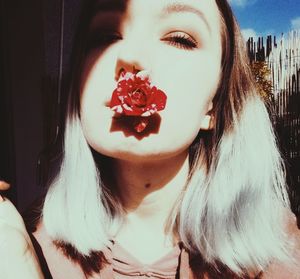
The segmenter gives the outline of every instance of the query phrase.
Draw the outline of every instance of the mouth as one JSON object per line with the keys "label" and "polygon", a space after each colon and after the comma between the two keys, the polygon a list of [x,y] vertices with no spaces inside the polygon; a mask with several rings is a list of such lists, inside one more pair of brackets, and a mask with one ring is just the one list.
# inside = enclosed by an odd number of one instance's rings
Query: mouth
{"label": "mouth", "polygon": [[[113,116],[111,125],[110,132],[118,132],[116,131],[122,132],[126,137],[133,136],[139,140],[140,140],[152,134],[157,134],[159,131],[161,120],[161,118],[159,114],[156,113],[148,117],[136,116],[127,116],[116,114]],[[139,129],[142,130],[143,131],[139,131]]]}

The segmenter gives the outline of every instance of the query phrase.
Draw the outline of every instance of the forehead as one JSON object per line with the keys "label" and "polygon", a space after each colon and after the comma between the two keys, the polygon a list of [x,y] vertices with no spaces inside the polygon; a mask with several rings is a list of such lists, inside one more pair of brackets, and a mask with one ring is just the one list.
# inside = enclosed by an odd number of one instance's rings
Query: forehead
{"label": "forehead", "polygon": [[[181,21],[192,17],[200,19],[206,26],[210,33],[219,33],[220,27],[220,20],[219,11],[217,6],[215,0],[96,0],[94,10],[93,12],[95,16],[94,18],[96,21],[104,15],[109,22],[116,21],[123,24],[127,22],[137,21],[139,24],[148,21],[152,24],[156,23],[159,25],[161,20],[172,17],[181,16]],[[116,15],[122,16],[114,19],[113,20],[115,14]]]}
{"label": "forehead", "polygon": [[105,12],[120,12],[125,13],[129,15],[137,15],[145,13],[150,16],[151,15],[158,14],[162,16],[167,15],[171,13],[178,12],[189,12],[197,14],[202,14],[210,20],[212,20],[218,17],[218,11],[217,6],[214,0],[95,0],[94,13]]}

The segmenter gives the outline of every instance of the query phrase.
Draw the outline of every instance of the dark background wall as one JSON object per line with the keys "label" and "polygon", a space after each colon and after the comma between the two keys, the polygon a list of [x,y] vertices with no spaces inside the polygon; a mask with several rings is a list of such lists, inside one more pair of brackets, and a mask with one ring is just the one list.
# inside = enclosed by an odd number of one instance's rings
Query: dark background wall
{"label": "dark background wall", "polygon": [[4,127],[1,127],[1,165],[6,165],[3,176],[6,176],[13,186],[10,195],[13,200],[21,209],[31,200],[33,193],[37,192],[35,180],[36,176],[36,162],[39,151],[43,144],[43,119],[42,96],[41,92],[43,75],[45,66],[44,51],[43,45],[42,2],[38,0],[34,1],[1,1],[1,76],[3,75],[1,82],[1,117]]}
{"label": "dark background wall", "polygon": [[20,1],[0,0],[0,145],[0,178],[9,181],[12,186],[7,195],[17,206],[22,211],[38,196],[43,192],[44,173],[40,170],[45,168],[44,164],[47,159],[48,148],[55,140],[59,126],[59,113],[62,91],[60,85],[68,69],[73,35],[80,7],[80,0],[34,0]]}

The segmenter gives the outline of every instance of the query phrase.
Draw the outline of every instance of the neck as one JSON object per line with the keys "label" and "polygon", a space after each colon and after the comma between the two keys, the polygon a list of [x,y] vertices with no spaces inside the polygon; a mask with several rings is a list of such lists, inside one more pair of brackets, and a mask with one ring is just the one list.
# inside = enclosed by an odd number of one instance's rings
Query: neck
{"label": "neck", "polygon": [[183,190],[187,180],[189,169],[188,152],[186,151],[171,158],[149,162],[142,163],[138,163],[120,160],[114,160],[113,165],[114,172],[118,175],[116,181],[119,193],[123,206],[127,213],[127,221],[132,222],[138,221],[138,223],[142,222],[146,224],[158,226],[164,226],[176,202]]}

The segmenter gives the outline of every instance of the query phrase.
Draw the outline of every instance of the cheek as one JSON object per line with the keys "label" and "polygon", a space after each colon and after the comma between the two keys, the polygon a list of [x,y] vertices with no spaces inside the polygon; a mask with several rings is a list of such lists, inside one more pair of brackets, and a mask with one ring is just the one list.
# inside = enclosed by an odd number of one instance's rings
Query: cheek
{"label": "cheek", "polygon": [[207,111],[208,104],[214,96],[218,86],[220,74],[220,64],[219,59],[209,56],[202,55],[197,59],[198,63],[195,63],[195,59],[186,60],[174,67],[168,71],[162,71],[160,75],[157,78],[159,83],[167,93],[168,97],[167,106],[165,112],[174,115],[169,121],[189,122],[199,126],[202,118]]}
{"label": "cheek", "polygon": [[81,102],[90,103],[91,107],[98,105],[99,106],[104,104],[108,102],[114,89],[115,89],[116,83],[114,79],[115,77],[115,56],[108,54],[104,53],[100,56],[96,54],[94,56],[90,55],[87,60],[83,72],[83,83],[81,97]]}

